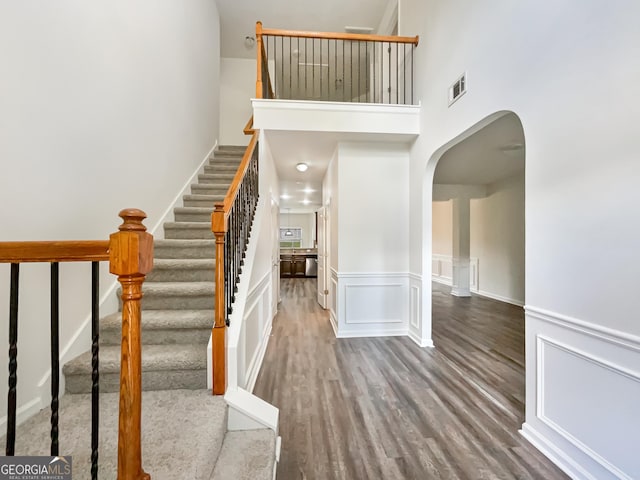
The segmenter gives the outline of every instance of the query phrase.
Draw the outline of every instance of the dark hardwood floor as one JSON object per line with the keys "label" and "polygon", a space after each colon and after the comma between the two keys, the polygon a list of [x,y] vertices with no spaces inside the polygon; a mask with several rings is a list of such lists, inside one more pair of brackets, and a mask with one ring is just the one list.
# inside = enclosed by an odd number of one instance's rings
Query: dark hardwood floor
{"label": "dark hardwood floor", "polygon": [[436,349],[421,349],[406,337],[335,339],[327,314],[316,302],[316,279],[283,279],[281,283],[282,301],[254,393],[279,408],[282,449],[278,473],[278,480],[311,479],[470,479],[563,479],[568,478],[518,434],[524,419],[524,320],[521,308],[479,297],[462,299],[451,296],[446,288],[434,284],[433,305],[433,336]]}

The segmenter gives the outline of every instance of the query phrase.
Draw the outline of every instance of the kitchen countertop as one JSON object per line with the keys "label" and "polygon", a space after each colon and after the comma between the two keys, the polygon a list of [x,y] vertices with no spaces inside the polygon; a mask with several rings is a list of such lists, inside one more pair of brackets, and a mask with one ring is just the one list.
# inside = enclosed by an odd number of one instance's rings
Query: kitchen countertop
{"label": "kitchen countertop", "polygon": [[315,248],[281,248],[280,251],[280,255],[317,255],[317,249]]}

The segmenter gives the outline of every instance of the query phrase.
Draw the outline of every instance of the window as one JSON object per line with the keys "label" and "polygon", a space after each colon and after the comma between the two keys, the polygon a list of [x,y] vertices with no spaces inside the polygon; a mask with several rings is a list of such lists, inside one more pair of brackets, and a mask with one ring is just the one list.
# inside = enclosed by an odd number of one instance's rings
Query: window
{"label": "window", "polygon": [[288,228],[280,228],[280,248],[301,248],[302,233],[302,229],[298,227],[294,227]]}

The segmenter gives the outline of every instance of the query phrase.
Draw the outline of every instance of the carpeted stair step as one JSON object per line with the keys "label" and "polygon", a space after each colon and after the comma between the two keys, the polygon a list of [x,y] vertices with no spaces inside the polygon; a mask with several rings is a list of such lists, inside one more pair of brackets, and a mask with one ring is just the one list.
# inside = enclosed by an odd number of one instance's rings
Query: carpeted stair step
{"label": "carpeted stair step", "polygon": [[[214,308],[214,302],[215,282],[145,282],[142,289],[143,293],[142,304],[142,310],[178,310],[182,309],[193,310],[209,310]],[[117,295],[120,296],[120,288]]]}
{"label": "carpeted stair step", "polygon": [[239,153],[237,154],[244,153],[245,150],[246,151],[247,146],[237,145],[220,145],[215,149],[215,154],[224,152]]}
{"label": "carpeted stair step", "polygon": [[212,258],[208,259],[155,259],[153,269],[146,277],[146,282],[213,282],[215,274],[215,260]]}
{"label": "carpeted stair step", "polygon": [[230,173],[198,174],[198,183],[201,184],[207,183],[212,184],[223,183],[227,183],[227,187],[233,180],[235,173],[228,172]]}
{"label": "carpeted stair step", "polygon": [[175,207],[174,212],[175,222],[211,222],[211,215],[213,211],[213,208],[194,207]]}
{"label": "carpeted stair step", "polygon": [[212,211],[214,208],[216,203],[223,202],[226,194],[220,193],[222,194],[208,195],[204,194],[186,195],[183,196],[183,203],[185,207],[193,207],[208,208]]}
{"label": "carpeted stair step", "polygon": [[274,473],[276,440],[274,432],[269,429],[255,429],[257,430],[227,431],[211,480],[272,480]]}
{"label": "carpeted stair step", "polygon": [[210,164],[204,166],[204,174],[227,173],[232,173],[234,176],[236,173],[240,162],[220,162],[216,160],[210,160]]}
{"label": "carpeted stair step", "polygon": [[[206,353],[207,343],[187,345],[144,345],[142,349],[142,390],[205,389],[207,381],[207,358]],[[88,351],[70,361],[63,367],[66,383],[66,392],[71,393],[91,393],[91,352]],[[100,348],[99,356],[100,366],[100,392],[119,392],[119,383],[121,346],[109,345]]]}
{"label": "carpeted stair step", "polygon": [[[196,344],[207,344],[210,335],[214,317],[214,310],[143,310],[141,321],[142,332],[141,337],[143,345]],[[121,345],[122,318],[121,313],[117,312],[100,319],[100,346]]]}
{"label": "carpeted stair step", "polygon": [[[144,392],[142,396],[142,462],[144,470],[155,480],[209,480],[224,440],[227,426],[228,408],[222,396],[212,396],[210,390],[173,390],[168,391]],[[90,480],[91,450],[91,395],[66,395],[60,399],[59,430],[60,453],[73,457],[73,478],[79,480]],[[119,399],[116,393],[100,394],[99,463],[99,478],[107,480],[117,478],[118,420]],[[33,456],[37,455],[50,456],[50,409],[44,409],[19,427],[16,442],[16,454]]]}
{"label": "carpeted stair step", "polygon": [[191,184],[191,193],[194,195],[219,195],[226,196],[229,187],[229,183],[221,182],[222,183],[208,184]]}
{"label": "carpeted stair step", "polygon": [[162,240],[156,239],[154,242],[154,255],[155,259],[211,259],[215,258],[215,240],[174,239],[168,239]]}
{"label": "carpeted stair step", "polygon": [[167,222],[164,224],[165,238],[170,239],[213,239],[215,238],[211,230],[211,221],[206,222]]}

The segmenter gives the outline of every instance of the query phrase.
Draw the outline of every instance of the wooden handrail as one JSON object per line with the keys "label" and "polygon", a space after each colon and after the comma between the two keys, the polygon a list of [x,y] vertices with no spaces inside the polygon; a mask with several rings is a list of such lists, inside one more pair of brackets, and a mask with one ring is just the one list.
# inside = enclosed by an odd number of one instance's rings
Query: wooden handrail
{"label": "wooden handrail", "polygon": [[258,133],[255,131],[245,151],[243,158],[225,197],[223,202],[214,204],[216,207],[221,206],[224,208],[225,214],[227,217],[238,193],[240,185],[245,175],[250,163],[253,152],[257,144],[258,138]]}
{"label": "wooden handrail", "polygon": [[332,32],[317,32],[289,30],[271,29],[262,28],[261,22],[257,22],[260,24],[260,34],[268,36],[296,37],[301,38],[310,38],[336,40],[357,41],[382,42],[395,43],[405,43],[417,46],[419,42],[419,36],[412,37],[396,36],[386,36],[371,34],[360,34]]}
{"label": "wooden handrail", "polygon": [[242,132],[246,135],[252,135],[255,133],[255,129],[253,129],[253,122],[254,118],[253,115],[252,115],[246,124]]}
{"label": "wooden handrail", "polygon": [[54,262],[78,262],[105,261],[109,260],[109,241],[31,241],[27,242],[0,242],[0,263]]}
{"label": "wooden handrail", "polygon": [[[118,444],[118,480],[150,480],[150,476],[142,470],[141,449],[141,369],[141,309],[142,287],[146,274],[153,268],[153,238],[142,223],[147,214],[138,209],[124,209],[118,215],[124,220],[118,231],[111,235],[109,241],[52,241],[0,242],[0,263],[16,264],[30,262],[54,263],[63,262],[90,262],[109,261],[109,271],[117,276],[122,286],[122,330]],[[95,283],[94,308],[95,322],[92,327],[97,333],[97,283]],[[12,265],[12,274],[17,282],[18,265]],[[97,280],[97,264],[94,263],[94,275]],[[97,349],[92,353],[97,361]],[[97,348],[97,335],[93,343]],[[17,305],[17,295],[12,301]],[[97,362],[94,367],[97,373]],[[97,435],[95,446],[97,450]],[[17,320],[17,308],[15,314]]]}
{"label": "wooden handrail", "polygon": [[[216,239],[215,286],[215,303],[214,324],[212,330],[212,357],[213,383],[212,394],[221,396],[226,390],[226,318],[227,306],[225,302],[225,239],[228,229],[228,221],[231,210],[249,166],[258,141],[258,131],[253,130],[253,134],[236,174],[223,201],[215,204],[212,216],[212,231]],[[252,117],[247,125],[252,124]]]}

